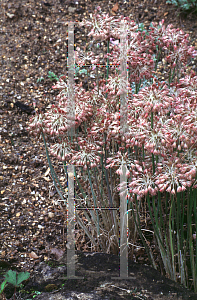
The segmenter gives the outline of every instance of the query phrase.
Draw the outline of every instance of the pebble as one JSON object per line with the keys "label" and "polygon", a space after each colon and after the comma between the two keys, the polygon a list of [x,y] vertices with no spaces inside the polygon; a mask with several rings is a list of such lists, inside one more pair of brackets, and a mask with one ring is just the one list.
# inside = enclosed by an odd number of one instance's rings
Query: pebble
{"label": "pebble", "polygon": [[43,229],[45,227],[41,225],[38,225],[38,226],[39,229]]}

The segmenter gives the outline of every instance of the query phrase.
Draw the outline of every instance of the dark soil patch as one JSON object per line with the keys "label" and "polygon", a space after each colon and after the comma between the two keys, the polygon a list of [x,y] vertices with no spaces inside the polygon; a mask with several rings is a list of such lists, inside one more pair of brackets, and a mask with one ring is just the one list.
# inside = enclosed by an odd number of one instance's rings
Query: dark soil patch
{"label": "dark soil patch", "polygon": [[[91,299],[102,300],[107,299],[111,300],[128,299],[159,300],[157,299],[169,300],[173,299],[182,300],[186,299],[195,300],[197,295],[190,292],[176,283],[164,277],[156,270],[148,266],[142,265],[129,261],[128,270],[129,279],[113,279],[119,276],[119,257],[111,254],[97,253],[88,253],[76,251],[76,268],[75,275],[83,279],[67,279],[67,256],[66,252],[59,261],[55,260],[51,260],[47,262],[42,262],[35,268],[30,280],[26,284],[21,292],[16,296],[25,299],[32,299],[37,294],[36,299],[48,300],[51,299]],[[7,296],[12,291],[7,291]]]}

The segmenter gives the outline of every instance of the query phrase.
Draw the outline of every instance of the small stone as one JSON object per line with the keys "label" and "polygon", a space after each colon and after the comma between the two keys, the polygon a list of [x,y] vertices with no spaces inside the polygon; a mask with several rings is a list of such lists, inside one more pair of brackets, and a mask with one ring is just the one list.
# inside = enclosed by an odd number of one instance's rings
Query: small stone
{"label": "small stone", "polygon": [[71,13],[75,12],[76,8],[72,7],[69,7],[68,10],[69,13]]}
{"label": "small stone", "polygon": [[38,225],[38,226],[39,229],[43,229],[45,227],[41,225]]}
{"label": "small stone", "polygon": [[54,213],[50,212],[49,211],[48,216],[49,218],[53,218],[54,217]]}

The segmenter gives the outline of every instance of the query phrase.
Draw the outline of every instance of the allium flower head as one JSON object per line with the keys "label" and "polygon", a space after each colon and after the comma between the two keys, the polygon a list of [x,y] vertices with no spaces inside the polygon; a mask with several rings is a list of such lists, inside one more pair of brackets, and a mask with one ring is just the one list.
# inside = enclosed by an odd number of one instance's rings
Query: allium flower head
{"label": "allium flower head", "polygon": [[132,100],[134,106],[138,107],[142,107],[144,111],[144,115],[148,114],[149,116],[150,112],[157,113],[161,115],[163,115],[167,113],[168,112],[172,102],[172,98],[169,94],[169,90],[166,85],[165,83],[158,83],[158,85],[157,86],[154,82],[151,86],[141,89],[138,94],[134,95],[133,99]]}
{"label": "allium flower head", "polygon": [[184,175],[184,171],[181,167],[180,159],[177,156],[175,152],[174,155],[169,158],[167,159],[169,160],[163,160],[163,162],[157,164],[155,183],[158,187],[160,192],[162,192],[166,191],[172,194],[176,194],[176,192],[180,192],[186,190],[186,188],[191,186],[192,185],[192,181],[191,180],[187,180]]}
{"label": "allium flower head", "polygon": [[102,16],[97,13],[102,11],[101,10],[100,6],[99,6],[96,8],[91,20],[89,21],[86,20],[81,22],[80,25],[81,26],[85,26],[89,31],[88,37],[92,35],[95,40],[102,40],[109,39],[110,37],[110,24],[114,18],[113,17],[109,17],[109,14],[102,14]]}
{"label": "allium flower head", "polygon": [[140,199],[144,197],[149,193],[151,196],[155,196],[157,194],[158,190],[157,186],[155,184],[151,164],[149,168],[146,168],[145,165],[141,164],[139,161],[135,161],[135,165],[133,166],[132,171],[131,182],[129,183],[130,193],[136,194],[138,199]]}
{"label": "allium flower head", "polygon": [[85,20],[80,23],[80,26],[85,26],[89,31],[89,36],[94,36],[92,37],[96,40],[110,40],[110,38],[119,39],[120,39],[122,32],[122,30],[123,24],[127,29],[129,35],[131,31],[135,31],[137,27],[134,21],[130,20],[130,18],[128,17],[120,16],[119,18],[111,17],[107,14],[102,13],[100,6],[98,6],[95,10],[95,11],[90,21]]}
{"label": "allium flower head", "polygon": [[111,157],[108,157],[106,163],[107,163],[106,167],[107,169],[109,168],[118,167],[118,169],[116,171],[117,174],[122,175],[123,173],[123,166],[126,166],[126,173],[127,179],[130,175],[130,169],[134,167],[135,165],[134,159],[133,159],[132,155],[127,152],[123,153],[122,153],[119,151]]}
{"label": "allium flower head", "polygon": [[87,139],[83,139],[79,137],[78,138],[78,143],[80,147],[80,150],[76,151],[74,151],[74,153],[72,156],[71,163],[78,166],[83,166],[84,170],[85,168],[86,170],[88,165],[91,168],[93,168],[99,165],[100,161],[100,156],[102,153],[100,145],[90,137],[87,137]]}
{"label": "allium flower head", "polygon": [[185,65],[188,61],[188,59],[194,57],[196,54],[196,50],[195,52],[194,47],[190,47],[189,45],[188,34],[186,34],[181,30],[179,28],[175,29],[172,24],[169,24],[166,28],[164,24],[163,26],[164,21],[163,19],[157,27],[156,23],[152,23],[152,25],[150,33],[147,39],[150,39],[150,41],[154,41],[155,45],[157,45],[160,49],[164,49],[166,52],[165,60],[169,63],[171,68],[173,68],[181,63]]}
{"label": "allium flower head", "polygon": [[69,145],[69,142],[67,136],[65,136],[62,142],[63,143],[55,143],[55,144],[50,146],[49,152],[54,156],[56,156],[59,160],[64,161],[65,161],[69,162],[72,156],[72,151],[73,151]]}
{"label": "allium flower head", "polygon": [[44,120],[45,120],[45,116],[41,113],[41,114],[36,113],[36,115],[32,118],[30,120],[31,124],[30,122],[28,129],[30,132],[30,133],[39,138],[42,131],[45,127]]}

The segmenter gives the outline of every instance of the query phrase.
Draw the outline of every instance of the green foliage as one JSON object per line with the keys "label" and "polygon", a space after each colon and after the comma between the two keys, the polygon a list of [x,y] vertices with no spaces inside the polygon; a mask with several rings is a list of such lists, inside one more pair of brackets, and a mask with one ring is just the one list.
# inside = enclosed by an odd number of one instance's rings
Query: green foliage
{"label": "green foliage", "polygon": [[48,73],[48,77],[51,81],[55,80],[58,81],[59,79],[53,72],[49,71]]}
{"label": "green foliage", "polygon": [[[60,77],[64,76],[65,75],[60,75],[58,79],[58,76],[53,73],[54,72],[49,71],[48,74],[48,78],[52,81],[59,81]],[[71,65],[71,70],[73,70],[74,71],[75,69],[75,73],[76,77],[78,74],[86,74],[87,76],[87,70],[85,69],[81,69],[80,71],[80,67],[76,67],[78,68],[74,69],[74,64],[72,67]],[[40,81],[45,79],[41,77],[41,78],[38,79],[37,82],[42,82]]]}
{"label": "green foliage", "polygon": [[53,73],[54,72],[49,71],[48,73],[48,77],[51,81],[56,80],[54,81],[59,81],[60,77],[65,75],[60,75],[58,79],[58,76]]}
{"label": "green foliage", "polygon": [[77,73],[81,74],[85,73],[87,76],[87,70],[85,69],[80,70],[80,68],[78,66],[76,69],[76,74],[77,76]]}
{"label": "green foliage", "polygon": [[14,271],[10,270],[4,275],[5,279],[1,285],[0,294],[2,294],[5,288],[7,283],[14,285],[15,289],[14,296],[14,300],[15,298],[16,288],[19,287],[22,282],[23,281],[28,279],[30,275],[30,273],[28,272],[21,272],[17,275],[18,274]]}
{"label": "green foliage", "polygon": [[197,10],[197,0],[167,0],[166,3],[168,4],[172,4],[179,7],[183,10],[186,11],[194,9],[195,13]]}
{"label": "green foliage", "polygon": [[1,284],[0,293],[1,294],[2,294],[6,286],[7,281],[6,280]]}
{"label": "green foliage", "polygon": [[41,82],[43,80],[44,82],[44,78],[42,77],[41,77],[37,79],[37,83]]}
{"label": "green foliage", "polygon": [[18,274],[18,277],[15,271],[9,270],[5,275],[5,280],[10,283],[16,287],[20,287],[18,286],[20,285],[22,281],[27,280],[29,278],[30,274],[29,272],[22,272]]}
{"label": "green foliage", "polygon": [[143,23],[139,23],[138,28],[136,31],[136,32],[140,32],[138,31],[142,32],[140,33],[145,32],[145,36],[149,34],[148,31],[149,30],[146,30]]}
{"label": "green foliage", "polygon": [[32,296],[34,297],[32,298],[38,297],[36,296],[41,294],[41,292],[37,291],[33,292],[36,294]]}
{"label": "green foliage", "polygon": [[70,69],[73,71],[75,71],[75,75],[78,76],[76,75],[85,73],[87,76],[87,70],[85,69],[80,70],[80,67],[76,67],[75,69],[73,64]]}

